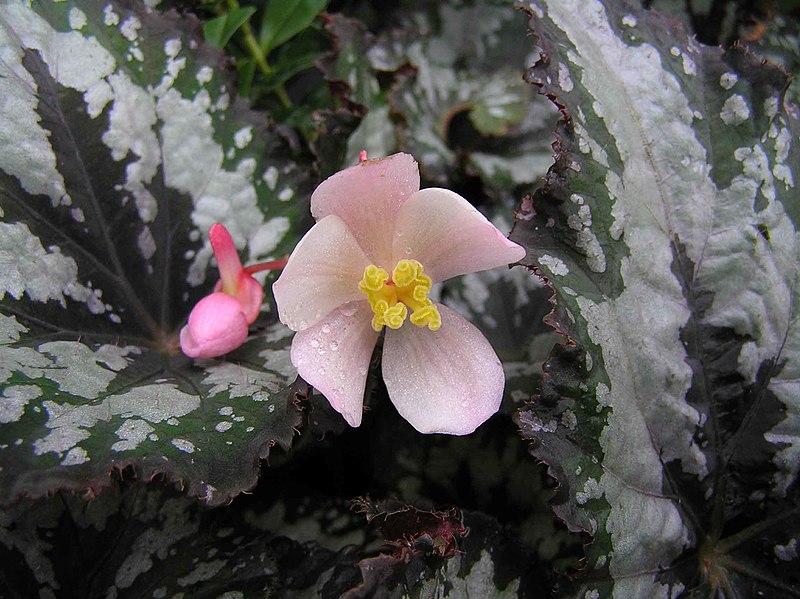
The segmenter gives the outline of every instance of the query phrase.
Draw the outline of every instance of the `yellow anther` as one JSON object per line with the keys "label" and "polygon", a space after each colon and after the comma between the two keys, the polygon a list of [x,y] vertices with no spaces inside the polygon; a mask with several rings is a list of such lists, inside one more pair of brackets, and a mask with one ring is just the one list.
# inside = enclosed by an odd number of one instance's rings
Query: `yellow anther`
{"label": "yellow anther", "polygon": [[406,307],[403,303],[398,302],[393,306],[383,312],[383,318],[386,325],[393,329],[398,329],[401,327],[407,316],[408,311]]}
{"label": "yellow anther", "polygon": [[412,314],[409,320],[416,326],[427,327],[433,332],[441,327],[441,317],[438,310],[431,300],[427,297],[432,285],[431,279],[423,273],[423,267],[418,261],[405,259],[398,262],[389,278],[387,271],[374,265],[367,266],[362,279],[359,284],[359,288],[366,296],[372,308],[374,315],[371,323],[374,330],[381,331],[384,325],[396,330],[401,327],[411,310]]}
{"label": "yellow anther", "polygon": [[413,282],[417,281],[422,271],[422,266],[418,261],[405,259],[398,262],[393,272],[392,277],[395,284],[400,287],[407,287]]}
{"label": "yellow anther", "polygon": [[363,279],[359,284],[359,289],[366,293],[369,291],[378,291],[383,287],[385,282],[389,277],[387,271],[374,265],[368,265],[365,270]]}
{"label": "yellow anther", "polygon": [[412,293],[412,297],[415,301],[423,304],[430,301],[427,296],[430,291],[431,286],[427,285],[417,284],[413,289]]}
{"label": "yellow anther", "polygon": [[411,323],[422,328],[426,326],[432,331],[436,331],[440,328],[442,323],[440,314],[436,306],[432,304],[429,305],[414,311],[410,318]]}

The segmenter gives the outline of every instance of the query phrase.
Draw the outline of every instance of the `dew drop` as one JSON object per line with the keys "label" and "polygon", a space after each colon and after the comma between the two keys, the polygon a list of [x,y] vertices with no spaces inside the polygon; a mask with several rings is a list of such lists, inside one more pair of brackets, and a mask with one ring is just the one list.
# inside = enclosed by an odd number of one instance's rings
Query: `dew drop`
{"label": "dew drop", "polygon": [[311,347],[316,348],[320,347],[320,343],[318,339],[316,338],[312,338],[310,342]]}
{"label": "dew drop", "polygon": [[330,327],[328,324],[324,324],[321,329],[324,334],[329,334],[331,331]]}
{"label": "dew drop", "polygon": [[329,345],[329,349],[332,351],[337,351],[339,346],[338,342],[334,341],[331,341]]}
{"label": "dew drop", "polygon": [[359,369],[359,375],[362,376],[366,376],[368,372],[368,368],[364,367],[363,367]]}
{"label": "dew drop", "polygon": [[326,350],[325,349],[320,347],[318,350],[318,354],[320,355],[324,355],[326,352]]}

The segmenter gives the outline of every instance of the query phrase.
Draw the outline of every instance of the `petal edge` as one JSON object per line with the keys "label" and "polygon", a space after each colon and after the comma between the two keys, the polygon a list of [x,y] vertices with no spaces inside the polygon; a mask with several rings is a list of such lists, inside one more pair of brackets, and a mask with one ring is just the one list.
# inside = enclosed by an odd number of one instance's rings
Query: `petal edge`
{"label": "petal edge", "polygon": [[386,264],[390,259],[395,217],[400,206],[419,189],[420,181],[418,166],[414,158],[409,154],[399,153],[384,158],[367,160],[336,173],[321,183],[313,193],[311,199],[312,216],[318,221],[330,215],[335,215],[342,218],[370,260],[385,268],[392,268]]}
{"label": "petal edge", "polygon": [[441,304],[436,304],[442,317],[442,327],[436,332],[406,324],[399,330],[387,330],[383,352],[383,376],[391,400],[401,415],[420,433],[470,434],[498,410],[502,400],[505,378],[501,363],[488,341],[478,329],[454,311]]}
{"label": "petal edge", "polygon": [[277,281],[272,286],[280,320],[294,331],[301,331],[314,325],[340,305],[364,298],[358,284],[369,262],[343,220],[336,216],[332,215],[319,221],[301,240],[295,248]]}
{"label": "petal edge", "polygon": [[525,249],[506,238],[489,220],[461,196],[449,190],[438,188],[426,188],[416,193],[404,203],[398,212],[393,247],[393,258],[395,262],[405,258],[413,258],[422,263],[426,273],[436,283],[456,276],[507,265],[521,260],[525,255]]}
{"label": "petal edge", "polygon": [[302,378],[324,395],[334,409],[341,413],[350,426],[357,427],[361,424],[364,393],[369,365],[378,335],[371,327],[371,309],[366,301],[358,301],[341,306],[317,324],[296,334],[291,347],[291,361]]}

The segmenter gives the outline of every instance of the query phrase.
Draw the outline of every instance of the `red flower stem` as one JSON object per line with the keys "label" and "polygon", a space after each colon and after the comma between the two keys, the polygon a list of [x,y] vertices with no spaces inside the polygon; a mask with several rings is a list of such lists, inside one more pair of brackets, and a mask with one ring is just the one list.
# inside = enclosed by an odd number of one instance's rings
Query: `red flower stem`
{"label": "red flower stem", "polygon": [[246,273],[251,275],[259,272],[271,270],[280,270],[284,268],[288,261],[288,256],[270,261],[261,263],[257,263],[246,267],[243,269]]}

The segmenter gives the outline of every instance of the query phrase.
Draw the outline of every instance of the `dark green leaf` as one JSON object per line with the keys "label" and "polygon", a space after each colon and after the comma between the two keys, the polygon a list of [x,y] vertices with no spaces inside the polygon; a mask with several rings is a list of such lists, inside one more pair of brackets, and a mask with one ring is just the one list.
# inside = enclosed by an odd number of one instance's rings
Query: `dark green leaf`
{"label": "dark green leaf", "polygon": [[246,7],[244,8],[236,8],[225,14],[205,22],[203,28],[206,42],[218,48],[224,48],[235,33],[244,23],[248,21],[249,17],[256,12],[256,8],[252,7]]}
{"label": "dark green leaf", "polygon": [[333,50],[319,62],[325,78],[329,83],[335,96],[339,99],[355,114],[363,115],[373,103],[380,92],[379,84],[368,59],[367,54],[371,38],[359,21],[336,15],[331,15],[326,20],[326,28],[332,40]]}
{"label": "dark green leaf", "polygon": [[[211,510],[159,483],[115,483],[91,501],[64,492],[0,511],[0,557],[4,565],[0,593],[4,597],[163,597],[188,596],[201,598],[264,597],[425,597],[438,596],[487,598],[541,596],[549,586],[541,568],[532,564],[530,554],[496,521],[478,513],[453,510],[436,512],[394,502],[366,502],[376,510],[372,522],[350,510],[347,502],[304,498],[299,507],[297,497],[270,504],[245,501],[247,509],[223,508]],[[443,557],[439,551],[446,528],[436,523],[453,525],[454,551]],[[384,539],[394,541],[397,551],[381,554],[366,550],[364,544],[384,545]],[[345,547],[336,532],[355,543]]]}
{"label": "dark green leaf", "polygon": [[0,514],[0,557],[5,565],[0,581],[1,597],[172,597],[184,595],[197,598],[286,596],[309,588],[322,589],[327,584],[346,589],[359,582],[360,577],[352,550],[329,550],[315,543],[298,543],[258,526],[270,513],[224,509],[208,510],[197,502],[157,483],[116,483],[91,502],[67,493],[33,502],[23,503]]}
{"label": "dark green leaf", "polygon": [[541,0],[528,6],[541,57],[527,78],[558,103],[564,118],[557,132],[557,161],[538,190],[523,202],[511,237],[528,249],[527,263],[546,276],[556,292],[552,321],[574,341],[550,357],[541,394],[517,417],[522,432],[562,485],[554,507],[572,529],[588,531],[595,539],[587,550],[587,575],[574,590],[575,597],[671,597],[684,591],[699,596],[800,596],[793,540],[798,537],[798,452],[800,448],[800,294],[800,238],[797,233],[800,214],[795,185],[800,173],[797,117],[782,101],[788,81],[782,70],[762,63],[740,45],[727,51],[699,44],[675,22],[627,1]]}
{"label": "dark green leaf", "polygon": [[268,54],[272,49],[276,48],[308,27],[316,17],[320,13],[325,9],[329,0],[269,0],[264,13],[259,34],[259,43],[264,53]]}
{"label": "dark green leaf", "polygon": [[313,68],[316,62],[328,48],[328,41],[324,33],[314,28],[308,28],[278,48],[272,55],[272,72],[261,79],[260,84],[267,90],[271,90],[285,83],[293,77],[306,70]]}
{"label": "dark green leaf", "polygon": [[4,97],[15,99],[0,109],[0,298],[0,503],[61,488],[99,487],[108,483],[108,471],[133,464],[144,478],[163,471],[212,503],[219,503],[256,484],[259,462],[274,442],[287,447],[300,420],[288,351],[291,333],[266,310],[253,326],[250,341],[224,359],[191,361],[178,351],[177,335],[195,301],[210,291],[217,278],[205,233],[214,221],[227,225],[246,262],[285,255],[297,240],[295,224],[308,208],[295,200],[308,194],[310,168],[294,162],[294,149],[278,131],[232,96],[219,52],[204,45],[199,22],[114,3],[88,1],[7,6],[0,21],[4,60],[0,65]]}
{"label": "dark green leaf", "polygon": [[326,29],[331,37],[333,48],[318,64],[322,70],[336,101],[341,103],[345,108],[362,119],[348,140],[342,165],[356,164],[361,151],[366,151],[369,156],[377,157],[389,155],[398,149],[395,127],[389,117],[389,111],[374,68],[369,59],[369,53],[373,43],[372,37],[360,22],[336,15],[330,15],[326,22]]}
{"label": "dark green leaf", "polygon": [[796,19],[786,15],[779,14],[765,24],[766,30],[758,40],[748,44],[756,53],[772,63],[783,66],[787,72],[795,75],[792,79],[784,99],[800,106],[800,82],[797,78],[797,74],[800,70],[800,33]]}

